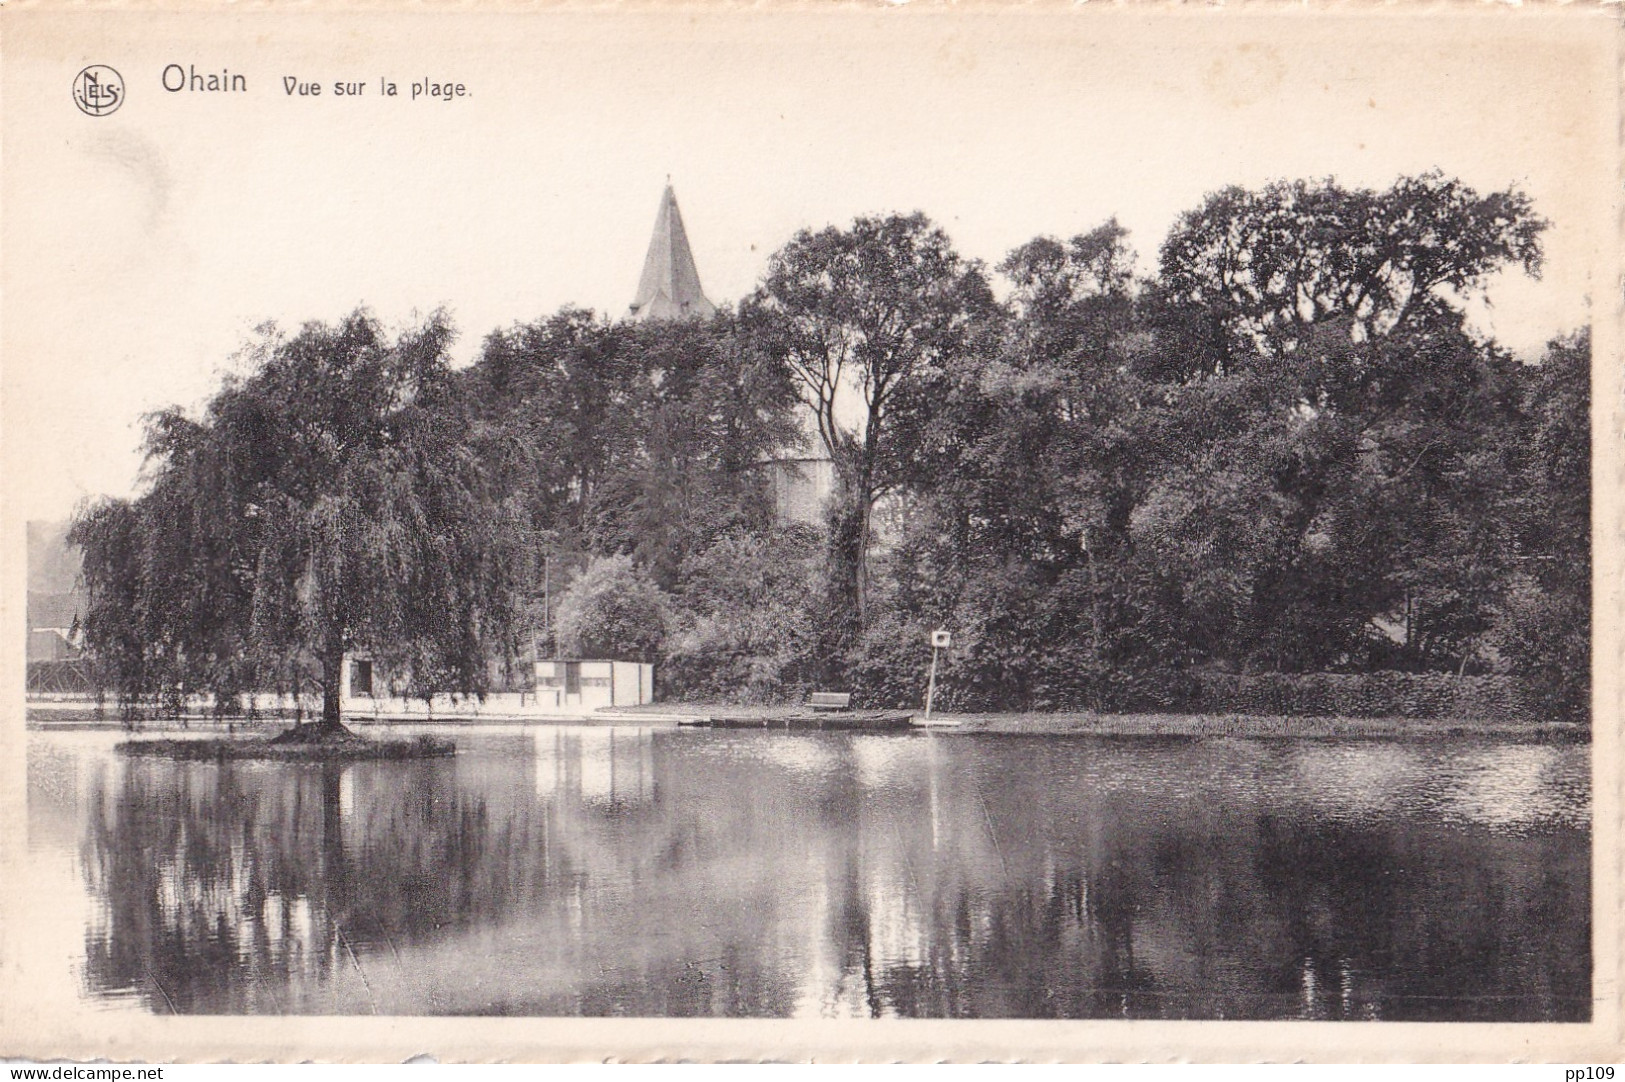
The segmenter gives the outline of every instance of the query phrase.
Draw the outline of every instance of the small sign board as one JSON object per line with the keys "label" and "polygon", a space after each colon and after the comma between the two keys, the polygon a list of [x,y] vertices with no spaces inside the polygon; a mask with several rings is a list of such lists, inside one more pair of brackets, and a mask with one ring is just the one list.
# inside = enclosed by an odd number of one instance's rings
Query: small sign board
{"label": "small sign board", "polygon": [[938,629],[931,632],[931,645],[935,648],[947,648],[951,646],[952,641],[950,632],[943,629]]}

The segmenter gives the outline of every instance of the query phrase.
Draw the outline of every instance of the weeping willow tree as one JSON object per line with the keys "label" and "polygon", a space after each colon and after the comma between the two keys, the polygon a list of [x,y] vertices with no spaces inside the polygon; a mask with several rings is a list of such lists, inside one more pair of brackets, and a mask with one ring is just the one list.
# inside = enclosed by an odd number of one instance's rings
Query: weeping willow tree
{"label": "weeping willow tree", "polygon": [[408,679],[413,692],[484,693],[489,658],[510,636],[518,519],[492,491],[472,442],[474,427],[460,382],[446,360],[453,329],[441,314],[391,340],[372,316],[360,310],[335,325],[310,323],[288,338],[269,328],[246,350],[247,374],[229,379],[196,420],[172,409],[148,420],[149,490],[135,501],[107,501],[88,509],[76,522],[72,539],[83,547],[90,599],[85,634],[125,701],[208,691],[225,700],[249,689],[320,689],[322,705],[319,733],[339,732],[341,673],[346,653],[362,649]]}

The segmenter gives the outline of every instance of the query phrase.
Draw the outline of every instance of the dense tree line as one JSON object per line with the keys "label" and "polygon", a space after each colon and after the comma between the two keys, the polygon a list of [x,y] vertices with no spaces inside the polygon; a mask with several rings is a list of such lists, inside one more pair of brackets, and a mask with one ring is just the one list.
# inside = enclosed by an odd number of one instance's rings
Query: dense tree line
{"label": "dense tree line", "polygon": [[[1582,716],[1589,696],[1589,336],[1555,340],[1537,364],[1523,363],[1470,329],[1464,307],[1496,272],[1539,273],[1542,221],[1516,190],[1484,195],[1432,173],[1376,193],[1318,180],[1215,192],[1176,222],[1147,277],[1115,220],[1071,239],[1034,238],[992,268],[963,257],[924,215],[891,215],[798,234],[773,257],[756,292],[709,320],[630,324],[571,309],[489,335],[475,364],[456,372],[444,359],[449,330],[439,317],[391,342],[367,315],[262,341],[252,373],[225,386],[200,421],[167,412],[150,423],[151,487],[139,500],[94,506],[77,523],[93,598],[87,633],[127,696],[335,682],[334,658],[359,645],[392,658],[422,690],[483,691],[506,659],[604,653],[655,660],[669,695],[787,698],[836,680],[875,703],[916,699],[931,626],[957,634],[941,690],[948,704],[988,707],[1177,705],[1180,674],[1405,671],[1516,676],[1533,711]],[[798,527],[775,518],[772,461],[812,450],[830,458],[838,482],[822,523]]]}

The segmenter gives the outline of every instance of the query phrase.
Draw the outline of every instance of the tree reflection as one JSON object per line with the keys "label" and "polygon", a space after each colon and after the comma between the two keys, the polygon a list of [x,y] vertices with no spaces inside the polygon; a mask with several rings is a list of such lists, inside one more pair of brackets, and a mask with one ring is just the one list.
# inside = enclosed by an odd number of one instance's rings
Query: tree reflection
{"label": "tree reflection", "polygon": [[[1388,762],[1341,789],[1326,778],[1327,760],[1294,745],[714,733],[556,728],[510,737],[485,736],[455,761],[315,766],[134,761],[87,790],[81,864],[100,915],[87,932],[87,980],[93,992],[138,994],[152,1011],[774,1016],[802,1013],[875,1017],[1582,1019],[1589,1017],[1588,855],[1585,831],[1566,821],[1534,820],[1522,827],[1443,820],[1425,791],[1450,762]],[[1323,784],[1302,784],[1306,754]]]}
{"label": "tree reflection", "polygon": [[[458,795],[450,782],[452,767],[442,763],[391,764],[400,784],[368,786],[366,766],[137,763],[129,763],[115,792],[94,791],[84,860],[93,888],[103,902],[106,923],[87,940],[87,972],[94,986],[143,992],[153,1009],[232,1011],[319,1009],[319,1004],[287,1002],[279,992],[302,980],[331,978],[337,968],[361,969],[357,944],[400,938],[410,941],[501,907],[504,885],[498,866],[484,857],[504,842],[503,832],[489,830],[482,799]],[[357,823],[353,789],[370,788]]]}
{"label": "tree reflection", "polygon": [[[986,1017],[1342,1018],[1579,1020],[1590,1017],[1588,862],[1584,833],[1558,827],[1504,837],[1392,808],[1355,826],[1260,786],[1223,785],[1173,801],[1147,799],[1133,755],[1107,757],[1131,775],[1097,787],[1064,781],[1085,773],[1057,750],[1040,752],[1053,761],[1012,780],[1000,765],[1001,753],[969,750],[948,784],[981,786],[991,811],[977,824],[977,796],[960,791],[939,802],[960,812],[949,835],[1030,839],[1003,867],[984,858],[941,862],[930,911],[961,915],[927,922],[929,968],[907,960],[881,966],[880,998],[897,1013]],[[1208,748],[1163,748],[1163,779],[1201,775]],[[928,860],[927,842],[916,841],[904,861]]]}

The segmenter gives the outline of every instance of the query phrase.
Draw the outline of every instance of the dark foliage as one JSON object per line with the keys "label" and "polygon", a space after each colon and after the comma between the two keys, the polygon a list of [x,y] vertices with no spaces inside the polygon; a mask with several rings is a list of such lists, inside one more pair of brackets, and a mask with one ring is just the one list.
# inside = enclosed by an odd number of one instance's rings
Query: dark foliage
{"label": "dark foliage", "polygon": [[[852,690],[861,706],[919,705],[933,627],[953,630],[937,699],[943,709],[1253,710],[1304,714],[1586,717],[1590,683],[1589,336],[1556,340],[1537,364],[1520,363],[1470,329],[1465,306],[1496,273],[1538,271],[1543,222],[1516,190],[1485,195],[1431,173],[1374,192],[1308,180],[1214,193],[1174,225],[1151,278],[1137,278],[1126,232],[1114,220],[1067,240],[1035,237],[998,264],[1009,288],[998,301],[986,271],[921,214],[869,218],[792,237],[738,315],[650,324],[611,323],[575,308],[489,336],[477,364],[455,376],[439,360],[447,331],[438,321],[391,344],[363,317],[264,346],[261,369],[222,391],[201,421],[166,413],[151,423],[154,486],[139,501],[94,507],[76,527],[93,593],[86,631],[127,700],[291,684],[352,643],[396,651],[425,686],[479,689],[492,659],[577,651],[657,659],[663,694],[740,701],[793,701],[815,687]],[[826,453],[838,482],[819,528],[775,522],[770,461]]]}
{"label": "dark foliage", "polygon": [[321,691],[323,726],[338,727],[341,664],[347,650],[366,649],[408,675],[414,691],[484,691],[488,655],[509,633],[511,516],[466,437],[468,405],[444,357],[451,330],[440,316],[390,342],[371,317],[359,311],[336,326],[309,324],[289,339],[268,328],[248,352],[249,374],[229,380],[196,421],[173,409],[149,420],[150,490],[136,501],[99,504],[80,516],[71,537],[85,552],[87,643],[110,668],[122,702],[155,696],[177,709],[185,696],[206,691],[227,702],[246,690]]}

